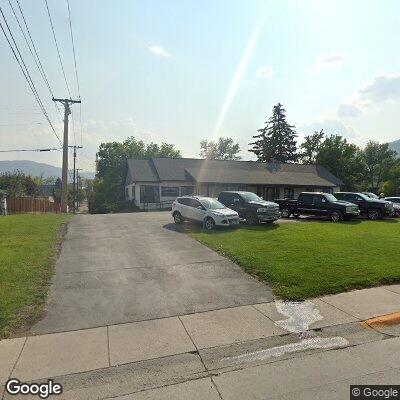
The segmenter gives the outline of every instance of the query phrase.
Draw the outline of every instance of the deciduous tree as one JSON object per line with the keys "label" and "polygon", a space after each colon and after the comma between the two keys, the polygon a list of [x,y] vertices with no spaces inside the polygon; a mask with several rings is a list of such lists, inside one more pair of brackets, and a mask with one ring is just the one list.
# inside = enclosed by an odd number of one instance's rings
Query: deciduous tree
{"label": "deciduous tree", "polygon": [[347,190],[355,190],[362,178],[363,164],[361,150],[354,144],[348,143],[346,139],[338,135],[332,135],[324,140],[320,146],[316,159],[316,164],[326,167],[329,171],[344,182],[342,189]]}
{"label": "deciduous tree", "polygon": [[207,159],[222,160],[239,160],[242,158],[239,156],[240,148],[239,143],[234,143],[234,140],[231,138],[225,138],[221,137],[216,141],[212,141],[202,140],[200,143],[201,150],[200,153],[200,157]]}
{"label": "deciduous tree", "polygon": [[132,158],[169,157],[177,158],[181,157],[180,152],[172,144],[162,143],[161,145],[154,143],[145,144],[144,142],[133,137],[129,137],[124,142],[112,142],[102,143],[96,155],[96,176],[93,182],[93,191],[90,197],[91,212],[103,212],[116,211],[126,206],[124,188],[127,170],[127,159]]}
{"label": "deciduous tree", "polygon": [[374,141],[369,141],[364,149],[362,153],[362,158],[364,166],[364,172],[365,180],[369,190],[376,192],[378,192],[382,184],[388,177],[390,170],[396,165],[396,152],[390,149],[388,143],[381,144]]}
{"label": "deciduous tree", "polygon": [[304,142],[300,146],[300,154],[299,156],[301,161],[305,164],[315,164],[318,153],[324,137],[324,133],[322,129],[320,132],[315,131],[313,135],[306,136]]}

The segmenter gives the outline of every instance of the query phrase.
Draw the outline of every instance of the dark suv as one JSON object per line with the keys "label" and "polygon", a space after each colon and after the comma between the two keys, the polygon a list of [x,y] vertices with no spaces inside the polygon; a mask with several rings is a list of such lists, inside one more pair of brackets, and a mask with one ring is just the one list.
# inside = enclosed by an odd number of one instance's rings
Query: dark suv
{"label": "dark suv", "polygon": [[255,194],[251,192],[239,191],[224,191],[219,194],[218,199],[219,201],[229,208],[238,212],[240,218],[245,219],[248,224],[255,225],[260,222],[273,222],[279,219],[281,215],[278,204],[268,201],[266,201]]}
{"label": "dark suv", "polygon": [[389,216],[393,215],[394,211],[393,206],[390,202],[382,200],[369,197],[363,193],[351,192],[338,192],[333,195],[338,199],[346,201],[351,202],[358,205],[360,210],[360,214],[366,216],[371,220],[381,219],[385,216]]}

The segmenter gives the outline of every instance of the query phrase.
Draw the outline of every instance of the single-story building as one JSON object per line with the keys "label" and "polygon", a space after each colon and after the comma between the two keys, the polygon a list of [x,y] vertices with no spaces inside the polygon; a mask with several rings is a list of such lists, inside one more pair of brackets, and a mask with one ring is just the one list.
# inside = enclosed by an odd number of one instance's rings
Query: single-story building
{"label": "single-story building", "polygon": [[133,201],[139,208],[159,208],[161,203],[171,202],[178,196],[195,194],[213,197],[217,197],[220,192],[226,190],[242,190],[254,192],[266,200],[273,200],[279,198],[296,198],[301,191],[320,191],[332,193],[340,190],[341,181],[322,166],[288,163],[266,163],[250,161],[227,161],[184,158],[151,158],[149,159],[129,159],[125,187],[125,195],[127,200]]}

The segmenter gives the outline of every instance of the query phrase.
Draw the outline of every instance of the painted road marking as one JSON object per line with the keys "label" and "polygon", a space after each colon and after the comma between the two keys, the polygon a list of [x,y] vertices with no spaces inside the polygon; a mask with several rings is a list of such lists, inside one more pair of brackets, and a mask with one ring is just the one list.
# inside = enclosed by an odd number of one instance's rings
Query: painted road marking
{"label": "painted road marking", "polygon": [[248,353],[237,356],[223,358],[222,361],[226,361],[236,363],[247,362],[251,362],[269,359],[270,358],[276,358],[289,353],[317,349],[330,349],[348,346],[349,342],[345,338],[341,337],[321,338],[323,337],[313,337],[315,338],[304,339],[299,342],[274,347],[250,353]]}
{"label": "painted road marking", "polygon": [[276,321],[275,324],[290,332],[295,333],[301,333],[309,330],[310,325],[314,323],[323,319],[323,316],[319,312],[319,311],[313,303],[309,301],[299,302],[287,302],[277,301],[275,303],[277,310],[279,313],[288,317],[288,319]]}
{"label": "painted road marking", "polygon": [[239,356],[226,357],[221,360],[233,363],[250,362],[265,360],[271,358],[276,358],[286,354],[315,349],[331,349],[345,347],[350,344],[344,337],[331,337],[325,338],[317,336],[315,337],[309,337],[312,332],[307,332],[312,324],[323,319],[323,317],[320,313],[315,304],[309,301],[299,302],[290,302],[276,301],[275,304],[278,312],[289,318],[273,322],[277,325],[292,333],[298,333],[300,341],[298,342],[273,347],[239,355]]}

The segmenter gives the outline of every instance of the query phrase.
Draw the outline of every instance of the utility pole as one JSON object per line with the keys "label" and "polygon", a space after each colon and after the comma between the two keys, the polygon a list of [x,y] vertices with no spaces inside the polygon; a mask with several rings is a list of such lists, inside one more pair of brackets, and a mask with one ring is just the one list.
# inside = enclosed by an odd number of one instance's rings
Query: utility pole
{"label": "utility pole", "polygon": [[82,149],[82,146],[78,146],[74,145],[75,146],[67,146],[74,149],[73,156],[73,195],[74,213],[76,210],[77,197],[76,184],[76,150],[78,149]]}
{"label": "utility pole", "polygon": [[60,102],[64,107],[64,125],[63,148],[62,176],[61,208],[61,212],[68,212],[67,202],[68,204],[68,124],[69,114],[71,113],[70,106],[71,104],[80,103],[82,102],[80,100],[64,99],[53,98],[52,100],[55,102]]}
{"label": "utility pole", "polygon": [[77,207],[78,209],[80,204],[79,201],[79,177],[80,179],[79,175],[79,171],[83,170],[78,168],[76,170],[77,177],[76,182],[76,187],[77,199],[76,197],[77,203]]}

